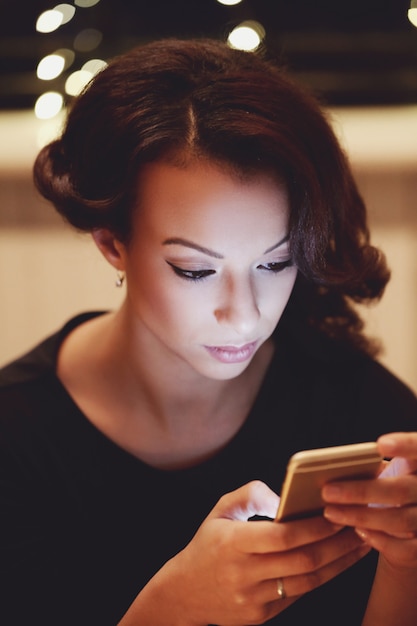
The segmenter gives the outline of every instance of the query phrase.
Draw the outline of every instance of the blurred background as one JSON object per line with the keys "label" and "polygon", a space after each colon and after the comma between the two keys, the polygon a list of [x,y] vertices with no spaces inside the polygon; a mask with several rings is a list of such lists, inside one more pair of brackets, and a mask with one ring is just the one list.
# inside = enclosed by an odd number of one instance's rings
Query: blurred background
{"label": "blurred background", "polygon": [[255,51],[262,49],[285,65],[298,80],[312,89],[321,100],[348,155],[369,210],[373,241],[385,251],[392,270],[392,280],[380,305],[364,311],[370,333],[380,338],[385,348],[381,360],[417,392],[417,32],[417,0],[351,0],[344,2],[321,0],[75,0],[59,4],[44,0],[0,0],[0,365],[22,353],[79,311],[115,308],[120,303],[124,291],[115,288],[115,274],[92,245],[89,237],[72,232],[33,189],[31,174],[33,160],[40,147],[60,131],[67,106],[83,86],[111,57],[151,39],[169,36],[219,38],[234,46]]}

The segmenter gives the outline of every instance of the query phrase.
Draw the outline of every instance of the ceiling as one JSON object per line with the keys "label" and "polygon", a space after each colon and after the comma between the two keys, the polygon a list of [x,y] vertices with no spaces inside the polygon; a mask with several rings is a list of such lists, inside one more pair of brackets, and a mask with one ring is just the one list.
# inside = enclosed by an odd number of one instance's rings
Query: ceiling
{"label": "ceiling", "polygon": [[[258,20],[266,30],[265,45],[271,55],[283,61],[296,76],[320,95],[325,103],[332,106],[397,105],[417,103],[417,29],[406,19],[410,0],[279,0],[244,0],[236,6],[224,6],[213,0],[102,0],[90,8],[76,7],[75,18],[52,33],[42,34],[35,31],[36,19],[41,12],[52,8],[63,0],[0,0],[0,110],[15,110],[32,109],[39,95],[47,89],[62,91],[66,76],[91,58],[107,59],[143,41],[167,36],[194,37],[207,36],[225,39],[232,28],[244,20]],[[67,74],[51,81],[42,81],[36,77],[36,68],[41,58],[61,48],[75,49],[75,59]],[[99,30],[101,41],[90,51],[74,48],[77,36],[86,29]]]}

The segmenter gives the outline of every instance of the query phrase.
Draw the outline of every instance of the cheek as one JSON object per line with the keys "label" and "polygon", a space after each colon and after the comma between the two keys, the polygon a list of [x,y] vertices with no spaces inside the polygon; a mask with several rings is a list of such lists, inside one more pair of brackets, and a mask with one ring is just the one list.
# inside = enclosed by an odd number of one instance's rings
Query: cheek
{"label": "cheek", "polygon": [[[154,319],[154,321],[169,316],[170,301],[169,292],[169,286],[164,279],[156,269],[148,264],[142,263],[132,267],[127,272],[127,284],[128,298],[138,316],[145,319]],[[141,269],[138,271],[137,266]]]}
{"label": "cheek", "polygon": [[183,285],[175,280],[170,279],[165,281],[156,281],[149,289],[147,293],[147,300],[146,305],[151,316],[161,324],[177,329],[177,332],[182,334],[201,324],[205,316],[205,312],[207,305],[206,298],[200,293],[186,284]]}
{"label": "cheek", "polygon": [[179,312],[181,309],[181,300],[175,290],[172,289],[168,283],[168,285],[159,283],[155,280],[155,284],[148,290],[148,299],[147,304],[151,311],[151,314],[157,319],[168,322],[179,317]]}

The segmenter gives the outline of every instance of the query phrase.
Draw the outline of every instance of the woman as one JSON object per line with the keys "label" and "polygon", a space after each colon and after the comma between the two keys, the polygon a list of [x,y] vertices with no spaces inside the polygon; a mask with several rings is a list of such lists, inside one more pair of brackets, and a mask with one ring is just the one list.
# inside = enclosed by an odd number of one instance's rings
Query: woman
{"label": "woman", "polygon": [[[2,614],[3,623],[161,625],[299,624],[310,618],[321,624],[407,625],[416,624],[417,540],[417,401],[412,392],[374,360],[377,348],[365,337],[355,304],[379,299],[390,276],[383,257],[370,243],[365,209],[344,156],[317,102],[270,63],[253,54],[232,50],[220,42],[167,40],[140,47],[112,62],[74,103],[62,136],[41,151],[34,167],[36,187],[76,229],[89,232],[108,262],[115,268],[118,285],[126,281],[126,297],[119,311],[84,313],[1,373],[1,470],[3,501]],[[325,515],[286,523],[274,522],[287,460],[295,450],[378,439],[380,454],[395,458],[386,471],[397,475],[324,487]]]}

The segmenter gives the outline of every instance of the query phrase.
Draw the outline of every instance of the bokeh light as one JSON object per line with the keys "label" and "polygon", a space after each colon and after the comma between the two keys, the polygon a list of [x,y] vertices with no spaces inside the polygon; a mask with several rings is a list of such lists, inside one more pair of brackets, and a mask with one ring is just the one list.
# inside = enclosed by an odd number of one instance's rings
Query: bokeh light
{"label": "bokeh light", "polygon": [[76,54],[70,49],[59,49],[52,54],[45,56],[38,64],[36,73],[38,78],[42,80],[51,80],[58,77],[66,69],[72,65]]}
{"label": "bokeh light", "polygon": [[49,119],[54,117],[62,110],[64,101],[61,93],[55,92],[46,92],[39,97],[36,102],[35,107],[35,114],[38,119]]}
{"label": "bokeh light", "polygon": [[65,63],[64,70],[68,69],[71,66],[75,59],[75,54],[73,50],[66,48],[62,48],[55,51],[54,54],[61,56],[64,59]]}
{"label": "bokeh light", "polygon": [[97,74],[97,73],[103,69],[108,65],[107,62],[101,59],[91,59],[84,64],[81,69],[85,71],[89,72],[93,75]]}
{"label": "bokeh light", "polygon": [[241,23],[232,30],[229,35],[227,41],[228,45],[234,48],[247,51],[253,51],[257,49],[265,36],[265,30],[261,24],[253,20],[249,20]]}
{"label": "bokeh light", "polygon": [[85,8],[88,8],[93,6],[97,4],[100,0],[74,0],[74,2],[77,6]]}
{"label": "bokeh light", "polygon": [[37,67],[37,77],[42,80],[51,80],[59,76],[62,72],[65,66],[65,59],[61,55],[55,54],[51,54],[44,57],[39,63]]}
{"label": "bokeh light", "polygon": [[78,33],[74,40],[74,46],[75,50],[82,52],[88,52],[98,47],[102,41],[103,35],[99,30],[93,28],[89,28],[83,30]]}
{"label": "bokeh light", "polygon": [[413,26],[417,27],[417,6],[413,7],[413,5],[408,11],[408,17],[409,21],[413,24]]}
{"label": "bokeh light", "polygon": [[77,70],[69,75],[65,83],[65,91],[68,95],[73,96],[78,96],[92,78],[94,74],[92,72],[85,70]]}
{"label": "bokeh light", "polygon": [[64,4],[60,4],[56,6],[55,6],[53,10],[61,13],[63,17],[61,24],[63,24],[67,23],[74,17],[76,10],[76,8],[72,5],[65,3]]}
{"label": "bokeh light", "polygon": [[36,22],[36,31],[43,33],[49,33],[55,31],[63,22],[64,18],[63,13],[57,10],[47,10],[40,14]]}
{"label": "bokeh light", "polygon": [[220,4],[228,6],[233,6],[238,4],[243,0],[217,0]]}

